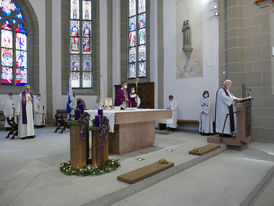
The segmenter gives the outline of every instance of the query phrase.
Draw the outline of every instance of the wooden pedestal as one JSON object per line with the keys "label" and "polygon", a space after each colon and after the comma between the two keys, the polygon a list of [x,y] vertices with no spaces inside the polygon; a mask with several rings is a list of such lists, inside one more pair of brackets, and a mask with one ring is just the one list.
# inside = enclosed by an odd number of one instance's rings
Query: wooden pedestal
{"label": "wooden pedestal", "polygon": [[89,138],[89,134],[88,129],[84,141],[81,141],[80,136],[80,134],[81,126],[70,126],[70,153],[71,167],[77,169],[79,169],[86,166],[87,164],[88,154]]}
{"label": "wooden pedestal", "polygon": [[[92,167],[95,168],[103,168],[105,163],[108,159],[109,155],[109,135],[106,136],[106,144],[100,135],[100,132],[92,132]],[[101,146],[103,145],[104,147]]]}

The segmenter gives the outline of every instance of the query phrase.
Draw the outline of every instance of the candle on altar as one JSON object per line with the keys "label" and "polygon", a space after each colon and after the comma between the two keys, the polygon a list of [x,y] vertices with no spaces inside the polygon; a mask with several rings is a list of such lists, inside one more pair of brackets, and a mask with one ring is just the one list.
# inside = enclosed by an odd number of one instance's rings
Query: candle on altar
{"label": "candle on altar", "polygon": [[81,103],[79,104],[79,108],[81,112],[81,114],[84,114],[84,105],[85,104]]}
{"label": "candle on altar", "polygon": [[96,115],[95,118],[95,126],[98,127],[100,126],[101,119],[101,115]]}
{"label": "candle on altar", "polygon": [[103,109],[99,108],[101,109],[98,109],[98,116],[99,114],[102,118],[103,116]]}
{"label": "candle on altar", "polygon": [[76,108],[75,113],[74,119],[77,120],[79,120],[81,114],[81,110],[78,108]]}

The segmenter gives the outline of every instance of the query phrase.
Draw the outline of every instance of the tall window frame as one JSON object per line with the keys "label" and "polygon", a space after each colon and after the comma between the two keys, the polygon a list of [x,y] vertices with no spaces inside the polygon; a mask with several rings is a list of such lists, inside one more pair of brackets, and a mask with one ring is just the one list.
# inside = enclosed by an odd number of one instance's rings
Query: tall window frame
{"label": "tall window frame", "polygon": [[143,78],[147,78],[147,54],[146,56],[147,50],[147,15],[146,0],[128,0],[128,68],[127,77],[128,79]]}
{"label": "tall window frame", "polygon": [[27,32],[25,29],[25,21],[20,7],[15,3],[11,0],[0,0],[0,49],[1,47],[0,63],[1,67],[0,72],[0,81],[1,85],[12,86],[20,86],[25,85],[29,83],[29,60],[28,37]]}
{"label": "tall window frame", "polygon": [[89,89],[93,88],[93,76],[92,59],[93,51],[92,53],[93,33],[93,18],[92,20],[93,0],[70,0],[70,13],[69,34],[70,38],[69,59],[70,64],[69,71],[70,69],[69,76],[70,76],[69,80],[73,89]]}

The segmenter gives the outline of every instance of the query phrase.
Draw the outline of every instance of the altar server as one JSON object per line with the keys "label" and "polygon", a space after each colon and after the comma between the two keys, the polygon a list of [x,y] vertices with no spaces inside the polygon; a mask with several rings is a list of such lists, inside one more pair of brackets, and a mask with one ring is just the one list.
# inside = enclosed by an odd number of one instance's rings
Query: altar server
{"label": "altar server", "polygon": [[208,134],[212,134],[213,133],[213,129],[211,113],[211,102],[209,97],[209,93],[208,91],[204,91],[200,102],[200,117],[199,128],[199,132],[204,135]]}
{"label": "altar server", "polygon": [[[5,127],[6,129],[10,128],[10,126],[7,121],[7,118],[12,119],[10,118],[15,117],[15,102],[13,98],[13,93],[9,93],[9,97],[6,100],[4,105],[4,109],[3,113],[4,111],[5,121]],[[16,119],[15,120],[16,122]]]}
{"label": "altar server", "polygon": [[127,82],[123,82],[120,89],[117,91],[115,101],[115,106],[121,106],[123,108],[133,107],[135,103],[135,98],[131,98],[130,95],[129,91],[127,89]]}
{"label": "altar server", "polygon": [[141,103],[140,97],[136,94],[135,89],[133,86],[131,89],[130,97],[135,100],[132,102],[132,107],[139,107]]}
{"label": "altar server", "polygon": [[[233,103],[241,101],[239,99],[231,94],[229,90],[232,86],[232,82],[229,80],[225,80],[224,84],[218,90],[216,96],[215,112],[216,132],[220,134],[222,134],[223,127],[225,123],[225,127],[223,132],[224,136],[230,136],[236,133],[237,132],[236,123],[236,113],[235,104]],[[225,122],[225,119],[227,114],[229,114],[227,118],[226,123]]]}
{"label": "altar server", "polygon": [[39,126],[44,126],[45,124],[45,106],[43,100],[42,102],[41,96],[42,95],[38,94],[35,102],[34,109],[34,125]]}
{"label": "altar server", "polygon": [[34,121],[33,117],[34,103],[34,97],[32,93],[30,91],[30,87],[29,85],[25,85],[24,87],[24,91],[19,95],[19,97],[17,105],[17,110],[16,115],[18,115],[19,116],[18,121],[18,135],[19,135],[21,139],[32,138],[36,137],[35,136],[34,131]]}
{"label": "altar server", "polygon": [[168,120],[166,126],[169,131],[173,131],[174,129],[178,127],[177,122],[178,105],[176,99],[175,101],[173,95],[169,95],[169,99],[167,107],[167,109],[171,109],[172,111],[172,119]]}

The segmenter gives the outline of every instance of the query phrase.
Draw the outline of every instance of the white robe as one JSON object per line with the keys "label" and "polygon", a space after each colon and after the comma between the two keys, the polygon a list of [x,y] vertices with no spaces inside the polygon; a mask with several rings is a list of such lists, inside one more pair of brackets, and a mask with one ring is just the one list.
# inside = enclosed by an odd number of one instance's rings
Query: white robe
{"label": "white robe", "polygon": [[42,100],[38,100],[37,97],[35,102],[34,109],[34,125],[40,126],[45,125],[45,114],[44,110],[45,106]]}
{"label": "white robe", "polygon": [[27,124],[23,124],[22,115],[22,94],[20,94],[19,97],[17,105],[17,115],[19,115],[18,122],[18,134],[21,138],[24,137],[30,136],[34,136],[34,128],[33,113],[33,109],[32,102],[30,101],[28,101],[30,94],[26,94],[26,100],[27,98],[26,104],[26,108]]}
{"label": "white robe", "polygon": [[[3,113],[4,111],[5,121],[5,127],[8,128],[10,127],[7,121],[7,118],[11,118],[10,119],[15,116],[15,101],[13,99],[7,98],[6,102],[5,100],[4,110]],[[16,117],[15,120],[16,122]]]}
{"label": "white robe", "polygon": [[[141,100],[139,96],[137,97],[137,101],[136,103],[136,98],[135,100],[137,107],[139,107],[141,103]],[[131,98],[134,98],[136,97],[136,94],[130,94]]]}
{"label": "white robe", "polygon": [[200,117],[199,128],[199,132],[204,133],[213,133],[212,117],[211,112],[211,103],[209,98],[203,98],[203,96],[200,102]]}
{"label": "white robe", "polygon": [[169,101],[168,104],[167,108],[172,110],[172,119],[168,120],[166,126],[170,128],[176,128],[178,127],[177,123],[178,107],[177,101],[173,100],[174,101]]}
{"label": "white robe", "polygon": [[[222,134],[222,133],[223,127],[225,120],[227,114],[229,114],[229,106],[233,105],[233,110],[235,113],[236,109],[235,104],[233,104],[234,99],[237,99],[231,94],[230,94],[229,90],[227,90],[230,96],[227,96],[222,88],[221,88],[217,91],[216,102],[216,117],[215,121],[216,125],[216,133]],[[230,116],[228,115],[226,122],[224,131],[223,133],[231,135],[232,134],[230,124]],[[236,115],[234,112],[234,116],[235,130],[233,133],[236,133],[237,130],[236,125]]]}

